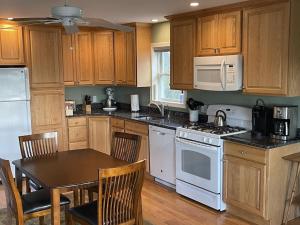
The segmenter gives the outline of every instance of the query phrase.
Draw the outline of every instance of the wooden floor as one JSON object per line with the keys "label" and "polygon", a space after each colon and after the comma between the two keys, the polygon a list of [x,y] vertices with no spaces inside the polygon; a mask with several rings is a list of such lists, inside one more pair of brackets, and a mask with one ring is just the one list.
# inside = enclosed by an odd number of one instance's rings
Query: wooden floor
{"label": "wooden floor", "polygon": [[[200,204],[191,201],[179,195],[173,190],[164,187],[154,182],[150,181],[146,179],[144,185],[142,194],[143,202],[143,213],[144,219],[148,221],[154,225],[253,225],[235,217],[231,216],[226,213],[221,213],[213,210]],[[5,208],[6,206],[4,192],[2,186],[0,186],[0,208]],[[299,225],[300,221],[292,224],[295,225]]]}

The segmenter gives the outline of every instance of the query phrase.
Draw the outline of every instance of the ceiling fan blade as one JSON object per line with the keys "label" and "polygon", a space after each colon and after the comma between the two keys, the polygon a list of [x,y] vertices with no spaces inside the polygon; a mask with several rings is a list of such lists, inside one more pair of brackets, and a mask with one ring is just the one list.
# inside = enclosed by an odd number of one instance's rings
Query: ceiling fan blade
{"label": "ceiling fan blade", "polygon": [[76,19],[76,23],[81,26],[99,27],[107,28],[111,29],[116,30],[127,32],[130,32],[134,30],[133,28],[128,26],[117,24],[112,23],[103,19],[87,18],[79,18],[81,19]]}
{"label": "ceiling fan blade", "polygon": [[74,24],[75,25],[63,25],[66,33],[69,34],[71,34],[79,32],[79,30],[78,26]]}

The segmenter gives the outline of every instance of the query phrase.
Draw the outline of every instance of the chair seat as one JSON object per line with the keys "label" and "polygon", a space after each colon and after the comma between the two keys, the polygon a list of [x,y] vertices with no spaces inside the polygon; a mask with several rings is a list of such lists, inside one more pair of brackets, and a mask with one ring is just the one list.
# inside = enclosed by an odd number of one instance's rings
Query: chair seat
{"label": "chair seat", "polygon": [[[79,206],[72,208],[69,210],[70,214],[87,223],[91,225],[98,225],[98,202],[96,201],[92,201],[94,202],[89,203]],[[109,225],[110,224],[119,224],[119,222],[114,219],[112,220],[114,221],[107,221],[103,224]],[[126,212],[117,212],[119,213],[123,214]]]}
{"label": "chair seat", "polygon": [[[50,193],[48,190],[42,189],[44,190],[41,190],[29,193],[21,196],[22,200],[22,203],[24,214],[27,214],[36,212],[44,210],[51,208],[51,198]],[[70,204],[70,200],[66,197],[62,195],[61,194],[60,203],[61,206],[65,205]]]}
{"label": "chair seat", "polygon": [[38,190],[44,189],[43,188],[43,187],[37,183],[36,183],[30,179],[29,180],[29,186],[33,188],[33,189],[37,191]]}
{"label": "chair seat", "polygon": [[98,225],[97,207],[97,201],[96,201],[89,203],[79,206],[72,208],[69,211],[71,215],[73,215],[81,220],[85,221],[89,224],[94,225]]}

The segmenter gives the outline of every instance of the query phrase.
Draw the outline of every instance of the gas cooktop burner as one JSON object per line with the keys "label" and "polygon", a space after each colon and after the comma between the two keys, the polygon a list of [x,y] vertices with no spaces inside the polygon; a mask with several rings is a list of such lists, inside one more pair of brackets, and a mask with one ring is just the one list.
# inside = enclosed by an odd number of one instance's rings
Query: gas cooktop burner
{"label": "gas cooktop burner", "polygon": [[185,125],[184,128],[189,129],[195,130],[208,133],[219,135],[234,133],[242,131],[246,130],[245,129],[238,127],[234,127],[228,126],[220,127],[216,126],[212,123],[202,123],[198,124],[193,124]]}

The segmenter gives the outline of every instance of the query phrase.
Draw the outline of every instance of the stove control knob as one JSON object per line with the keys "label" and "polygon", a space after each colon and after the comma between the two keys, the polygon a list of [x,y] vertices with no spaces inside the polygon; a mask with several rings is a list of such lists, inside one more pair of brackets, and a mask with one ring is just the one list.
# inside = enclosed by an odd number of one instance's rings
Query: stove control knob
{"label": "stove control knob", "polygon": [[180,130],[179,135],[180,138],[181,136],[182,138],[183,134]]}
{"label": "stove control knob", "polygon": [[210,138],[204,138],[204,142],[207,143],[208,143],[209,139]]}
{"label": "stove control knob", "polygon": [[185,132],[183,137],[186,138],[187,138],[188,134],[186,133]]}
{"label": "stove control knob", "polygon": [[212,144],[212,139],[209,139],[208,143],[211,144]]}

